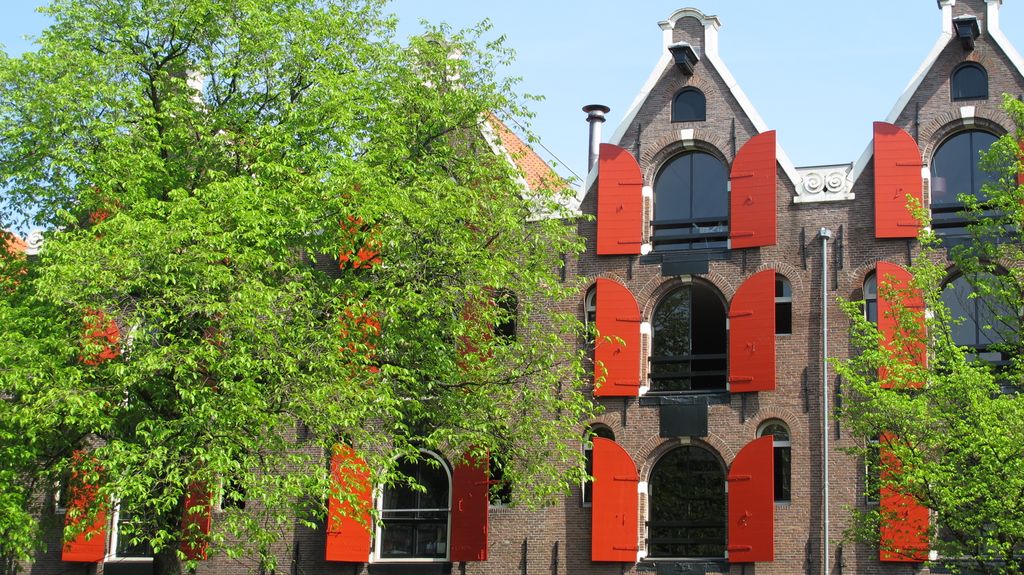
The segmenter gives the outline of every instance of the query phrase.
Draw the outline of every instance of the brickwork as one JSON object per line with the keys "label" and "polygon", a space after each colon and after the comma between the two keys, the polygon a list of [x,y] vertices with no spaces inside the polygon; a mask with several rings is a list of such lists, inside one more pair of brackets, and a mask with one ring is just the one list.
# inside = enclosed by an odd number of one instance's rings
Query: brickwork
{"label": "brickwork", "polygon": [[[597,278],[611,278],[627,287],[638,301],[643,321],[650,321],[659,299],[687,281],[711,285],[726,305],[744,280],[760,270],[773,269],[792,285],[792,334],[776,336],[776,390],[729,396],[726,403],[709,405],[707,438],[659,438],[659,410],[634,398],[597,398],[605,411],[593,422],[607,425],[638,466],[641,481],[648,481],[656,460],[683,442],[703,446],[715,454],[726,469],[766,420],[781,420],[789,428],[792,447],[792,500],[775,506],[775,561],[739,567],[719,563],[694,565],[716,573],[769,575],[816,574],[821,572],[822,523],[822,383],[823,299],[827,304],[829,358],[850,356],[849,323],[836,303],[837,298],[860,299],[864,279],[881,259],[905,266],[915,248],[912,240],[874,238],[873,163],[869,160],[852,186],[855,199],[837,202],[793,203],[798,183],[779,167],[776,200],[778,238],[775,246],[729,251],[724,261],[712,261],[709,273],[696,277],[663,277],[659,265],[640,263],[638,256],[597,256],[594,252],[597,225],[592,221],[579,223],[578,230],[590,249],[568,264],[567,281],[582,284],[577,300],[566,303],[563,310],[584,316],[584,294]],[[482,563],[413,565],[331,564],[323,561],[325,533],[297,525],[280,543],[280,557],[297,557],[297,564],[282,563],[277,572],[338,574],[454,572],[472,574],[628,574],[654,571],[653,564],[592,563],[590,559],[590,508],[583,505],[580,487],[561,502],[542,511],[491,509],[488,560]],[[689,15],[679,19],[672,31],[673,42],[689,42],[701,56],[692,77],[685,76],[669,64],[617,143],[638,157],[645,185],[652,185],[659,169],[680,152],[698,149],[712,154],[729,166],[738,149],[759,132],[705,53],[705,27],[698,18]],[[969,126],[1002,134],[1012,126],[1000,107],[1000,93],[1024,93],[1024,78],[984,30],[988,4],[983,0],[957,0],[951,15],[974,14],[983,28],[973,52],[965,52],[955,38],[944,49],[894,122],[916,138],[926,165],[943,139]],[[833,573],[898,574],[928,572],[914,565],[880,563],[877,550],[858,544],[839,543],[850,524],[849,508],[865,506],[863,462],[843,451],[861,442],[833,419],[826,431],[830,446],[829,547]],[[949,74],[962,61],[979,62],[989,71],[989,100],[951,102]],[[671,98],[685,86],[698,87],[708,99],[706,121],[671,123]],[[102,566],[75,566],[61,563],[53,541],[48,552],[31,567],[29,573],[102,573]],[[198,574],[254,573],[256,565],[218,557],[201,565]],[[822,278],[822,243],[816,232],[828,227],[834,235],[828,242],[828,275]],[[596,185],[589,190],[580,208],[584,214],[596,214]],[[829,410],[835,407],[839,381],[829,370]],[[644,549],[646,497],[641,493],[639,542]],[[650,356],[651,337],[645,334],[640,357]],[[644,220],[650,222],[653,207],[647,198]],[[964,120],[963,106],[974,106],[973,115]],[[643,361],[641,381],[646,381],[649,364]],[[648,242],[652,232],[645,228],[643,238]],[[682,130],[693,130],[684,140]]]}

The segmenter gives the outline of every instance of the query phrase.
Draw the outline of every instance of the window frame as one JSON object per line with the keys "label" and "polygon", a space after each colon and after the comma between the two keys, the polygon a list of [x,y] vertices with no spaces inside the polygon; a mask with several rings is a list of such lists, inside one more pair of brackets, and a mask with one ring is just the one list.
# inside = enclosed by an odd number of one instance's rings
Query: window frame
{"label": "window frame", "polygon": [[[646,496],[646,517],[643,524],[644,530],[644,542],[648,560],[659,561],[722,561],[728,557],[728,502],[729,496],[727,484],[728,470],[718,454],[709,447],[694,443],[676,446],[662,454],[653,464],[647,479],[648,488]],[[721,541],[722,555],[698,556],[656,555],[652,554],[651,518],[655,509],[654,497],[657,490],[655,486],[655,473],[668,457],[681,450],[699,450],[707,453],[716,464],[721,482],[720,500],[721,504]],[[686,529],[715,529],[719,528],[718,524],[711,526],[696,526],[682,527]],[[693,483],[687,480],[683,483]],[[694,499],[702,501],[707,499]]]}
{"label": "window frame", "polygon": [[[992,328],[989,332],[992,340],[1000,340],[987,344],[981,343],[984,332],[983,325],[990,325],[984,321],[980,308],[988,298],[980,294],[972,296],[978,293],[966,274],[958,270],[954,270],[945,280],[942,284],[940,298],[949,311],[952,320],[960,319],[960,324],[951,326],[952,330],[950,334],[954,344],[973,350],[972,355],[976,358],[987,362],[994,366],[1002,366],[1008,364],[1009,360],[1005,353],[993,348],[1007,343],[1003,336],[1007,333]],[[954,293],[955,289],[949,290],[950,286],[962,280],[970,291],[965,293],[966,299],[964,311],[974,311],[963,315],[956,314],[959,310],[950,305],[945,297],[945,293]],[[974,330],[972,342],[963,343],[956,341],[955,328],[973,324]],[[997,275],[987,272],[978,273],[992,276]],[[1011,326],[1006,326],[1010,332],[1014,331]],[[997,320],[999,316],[993,315],[992,319]]]}
{"label": "window frame", "polygon": [[[786,277],[776,272],[775,277],[775,296],[774,300],[776,320],[775,325],[775,335],[793,335],[793,294],[792,285]],[[780,331],[780,318],[784,315],[787,319],[788,331]],[[782,295],[778,295],[782,286]]]}
{"label": "window frame", "polygon": [[[790,504],[793,500],[792,467],[792,435],[788,425],[780,419],[769,419],[762,422],[758,427],[756,434],[758,438],[766,436],[775,426],[784,429],[786,439],[779,439],[773,432],[773,457],[775,468],[775,474],[773,478],[773,501],[777,504]],[[778,498],[780,473],[778,466],[780,457],[780,450],[789,449],[788,462],[788,467],[783,478],[784,489],[788,492],[789,497],[785,499]]]}
{"label": "window frame", "polygon": [[[615,436],[614,431],[608,425],[601,423],[592,423],[584,433],[582,446],[585,462],[585,471],[588,476],[593,476],[593,446],[592,437],[601,437],[615,442]],[[587,508],[592,507],[593,482],[585,477],[581,485],[581,506]]]}
{"label": "window frame", "polygon": [[865,319],[870,322],[876,325],[878,324],[878,297],[877,270],[873,270],[865,276],[862,289],[864,304],[863,310]]}
{"label": "window frame", "polygon": [[127,555],[123,556],[118,554],[118,545],[120,537],[121,513],[122,503],[120,501],[112,507],[110,522],[110,530],[107,541],[106,554],[103,559],[103,563],[142,564],[152,564],[154,560],[151,548],[149,556],[145,556],[137,555],[133,556]]}
{"label": "window frame", "polygon": [[[714,286],[704,282],[693,281],[676,286],[663,294],[654,306],[651,316],[650,352],[648,358],[648,371],[646,375],[648,386],[648,394],[660,395],[720,393],[728,391],[728,305]],[[689,299],[686,306],[689,311],[689,316],[686,321],[689,330],[687,339],[689,348],[686,354],[667,355],[661,352],[668,350],[658,348],[659,321],[661,308],[668,300],[683,290],[689,291]],[[715,310],[721,312],[720,317],[710,318],[721,320],[721,351],[714,353],[694,353],[694,328],[696,323],[694,311],[694,293],[696,289],[705,290],[707,298],[714,298],[720,307]],[[668,365],[673,363],[687,365],[689,377],[675,378],[679,380],[686,380],[690,383],[686,389],[668,389],[656,383],[658,379],[667,381],[672,379],[665,373],[657,373],[656,365]],[[694,389],[693,380],[701,377],[708,378],[722,378],[719,386]],[[702,371],[693,371],[694,362],[721,364],[721,368]],[[711,337],[702,336],[700,340],[711,341]],[[678,324],[677,320],[665,323]],[[709,322],[700,322],[703,326]]]}
{"label": "window frame", "polygon": [[[707,120],[707,98],[703,91],[696,87],[692,86],[685,86],[676,92],[672,97],[670,113],[670,120],[672,123],[695,122],[703,122]],[[695,115],[691,118],[683,118],[677,117],[682,114],[677,114],[677,103],[681,97],[684,97],[690,94],[696,94],[700,99],[701,106],[700,113]],[[692,102],[688,102],[689,108],[695,108]]]}
{"label": "window frame", "polygon": [[370,559],[370,563],[445,563],[451,561],[451,541],[453,482],[452,469],[442,456],[432,450],[420,450],[420,460],[417,460],[417,465],[422,465],[423,456],[428,456],[436,460],[447,477],[447,509],[426,508],[404,509],[399,511],[434,512],[444,511],[446,518],[446,548],[444,557],[410,557],[406,558],[382,557],[383,534],[385,527],[383,523],[385,493],[388,487],[382,486],[377,489],[375,506],[380,520],[374,521],[373,538]]}
{"label": "window frame", "polygon": [[[958,131],[949,135],[942,140],[931,155],[929,166],[929,199],[928,206],[932,219],[932,228],[935,234],[941,238],[962,238],[968,235],[966,228],[968,221],[963,214],[964,204],[956,198],[968,193],[980,199],[982,187],[989,181],[980,167],[980,154],[988,150],[999,139],[998,135],[987,129],[972,128]],[[953,166],[947,168],[945,163],[939,162],[939,156],[947,146],[964,137],[968,138],[968,158],[970,170],[967,176],[969,183],[969,189],[961,190],[950,190],[946,180],[951,180],[953,174],[960,174],[962,170],[958,170],[961,166],[955,165],[963,162],[964,158],[960,155],[952,156]],[[994,140],[985,147],[975,144],[976,135],[990,137]],[[941,202],[936,202],[936,194],[941,189],[942,198]]]}
{"label": "window frame", "polygon": [[[729,247],[729,238],[731,219],[730,192],[730,168],[728,162],[714,152],[701,148],[684,150],[671,156],[659,167],[653,181],[652,211],[649,223],[651,247],[654,252],[692,251],[697,250],[728,251]],[[720,213],[694,217],[695,199],[720,199],[722,204]],[[668,196],[686,195],[684,199],[676,200],[678,205],[685,199],[688,217],[677,217],[681,211],[663,207],[659,215],[659,204],[665,207]],[[686,181],[675,187],[661,178],[668,177],[669,169],[688,158],[689,165],[678,168],[682,173],[676,175],[681,180],[684,175]],[[705,158],[716,161],[714,170],[720,169],[720,173],[712,174],[708,166],[695,166],[696,158],[702,158],[699,162],[706,162]],[[700,176],[716,176],[713,185],[700,185]],[[657,201],[661,194],[662,202]],[[670,213],[663,213],[667,208]]]}
{"label": "window frame", "polygon": [[[989,76],[986,68],[977,62],[967,61],[958,65],[951,71],[949,84],[950,102],[980,101],[989,99],[990,87]],[[956,96],[957,86],[957,78],[963,71],[970,69],[979,71],[984,81],[984,90],[982,95],[969,94],[965,96]],[[961,79],[961,84],[966,83],[966,80]]]}

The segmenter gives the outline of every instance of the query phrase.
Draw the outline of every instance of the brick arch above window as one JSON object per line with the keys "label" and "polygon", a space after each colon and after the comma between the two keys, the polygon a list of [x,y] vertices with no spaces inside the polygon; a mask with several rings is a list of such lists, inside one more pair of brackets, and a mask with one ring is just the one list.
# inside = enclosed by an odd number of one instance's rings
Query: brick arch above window
{"label": "brick arch above window", "polygon": [[692,129],[692,138],[684,140],[680,139],[680,130],[675,130],[672,135],[662,137],[652,143],[645,144],[641,150],[640,162],[645,185],[653,185],[654,179],[664,166],[675,157],[686,152],[702,152],[712,155],[727,167],[731,166],[733,159],[729,154],[730,146],[729,141],[724,136],[706,129],[697,127]]}
{"label": "brick arch above window", "polygon": [[[677,439],[668,439],[660,437],[656,433],[649,438],[644,443],[635,453],[634,459],[638,464],[638,470],[641,481],[649,480],[651,471],[655,463],[668,452],[683,444]],[[689,440],[689,444],[702,447],[712,452],[727,469],[736,456],[736,451],[732,448],[719,436],[712,432],[706,437],[698,439],[694,438]]]}
{"label": "brick arch above window", "polygon": [[949,103],[949,110],[940,114],[921,127],[918,139],[918,146],[921,151],[923,160],[926,166],[930,166],[931,160],[940,145],[958,132],[973,130],[979,130],[991,132],[999,137],[1009,132],[1004,126],[1013,124],[1005,113],[976,108],[972,123],[966,123],[960,114],[960,103]]}
{"label": "brick arch above window", "polygon": [[682,286],[698,283],[710,288],[718,296],[726,310],[732,294],[735,290],[731,290],[728,296],[715,281],[710,281],[711,274],[692,277],[690,281],[685,282],[677,277],[669,279],[665,282],[663,278],[654,278],[648,285],[655,284],[650,291],[646,290],[636,297],[641,307],[641,316],[644,321],[650,321],[656,308],[663,299]]}

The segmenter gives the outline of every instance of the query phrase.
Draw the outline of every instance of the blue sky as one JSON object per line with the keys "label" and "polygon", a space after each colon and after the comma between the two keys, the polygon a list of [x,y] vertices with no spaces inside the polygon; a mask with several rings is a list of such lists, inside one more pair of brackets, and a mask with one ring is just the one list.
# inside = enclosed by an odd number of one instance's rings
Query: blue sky
{"label": "blue sky", "polygon": [[[777,130],[780,144],[797,166],[852,162],[870,142],[872,121],[884,119],[932,46],[940,31],[940,12],[934,0],[891,0],[885,3],[790,0],[769,3],[750,0],[619,0],[490,2],[478,0],[394,0],[390,6],[400,19],[399,35],[403,38],[418,32],[420,18],[464,28],[487,17],[494,25],[491,36],[505,35],[518,57],[506,74],[523,78],[520,90],[546,98],[530,106],[537,114],[532,126],[546,149],[538,152],[567,166],[559,171],[583,174],[586,163],[586,124],[580,107],[591,102],[611,106],[605,134],[610,136],[660,56],[661,38],[657,24],[679,7],[694,6],[721,19],[720,52],[730,70],[770,128]],[[44,2],[33,0],[8,0],[0,27],[0,41],[11,54],[31,48],[20,37],[39,33],[47,21],[32,10]],[[1009,0],[1001,9],[1001,28],[1019,50],[1024,49],[1024,2]]]}

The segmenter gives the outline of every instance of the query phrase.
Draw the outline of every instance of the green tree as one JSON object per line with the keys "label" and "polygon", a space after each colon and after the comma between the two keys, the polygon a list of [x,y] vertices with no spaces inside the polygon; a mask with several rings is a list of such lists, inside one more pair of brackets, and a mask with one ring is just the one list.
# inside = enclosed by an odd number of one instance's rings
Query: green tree
{"label": "green tree", "polygon": [[[897,326],[889,344],[874,324],[865,320],[857,302],[846,304],[859,354],[837,365],[850,399],[841,413],[855,434],[864,438],[881,437],[883,473],[868,480],[869,490],[888,489],[911,496],[933,512],[927,536],[941,563],[952,569],[989,574],[1016,574],[1024,572],[1024,400],[1019,393],[1024,361],[1020,329],[1024,289],[1024,241],[1019,232],[1024,221],[1024,189],[1017,176],[1024,171],[1019,144],[1024,136],[1024,103],[1006,95],[1003,106],[1018,128],[1000,138],[981,159],[981,166],[993,176],[979,196],[961,195],[969,237],[959,241],[938,238],[926,228],[920,237],[920,251],[911,264],[912,282],[908,285],[878,276],[879,297],[893,303],[891,315]],[[879,537],[879,524],[898,519],[877,510],[855,511],[857,521],[851,535],[890,551],[903,552]],[[908,360],[927,348],[927,365]],[[928,311],[906,304],[921,296]],[[968,332],[978,335],[974,345],[959,345],[970,339]],[[871,461],[871,446],[859,451]],[[879,369],[890,388],[880,386]]]}
{"label": "green tree", "polygon": [[[272,544],[293,519],[321,525],[331,482],[324,461],[334,445],[345,441],[363,455],[377,485],[403,482],[396,460],[429,448],[454,459],[501,448],[508,456],[502,473],[525,503],[546,503],[582,476],[582,457],[573,446],[593,408],[583,395],[574,317],[551,311],[577,288],[559,281],[560,255],[582,248],[565,222],[564,183],[524,191],[519,170],[494,148],[490,115],[522,117],[526,114],[510,82],[497,74],[510,55],[499,41],[483,42],[486,26],[465,33],[439,27],[401,47],[392,41],[394,22],[377,0],[56,0],[46,11],[53,19],[34,52],[0,60],[0,172],[6,226],[32,221],[48,229],[42,254],[30,262],[5,257],[0,302],[0,395],[0,555],[26,557],[39,545],[39,514],[54,483],[71,468],[99,489],[89,516],[118,501],[134,521],[121,536],[153,546],[157,573],[181,571],[181,520],[189,485],[242,494],[251,504],[226,509],[209,536],[211,553],[250,554],[272,567]],[[494,336],[494,327],[515,322],[515,337]],[[515,308],[493,301],[503,293],[515,294]]]}

